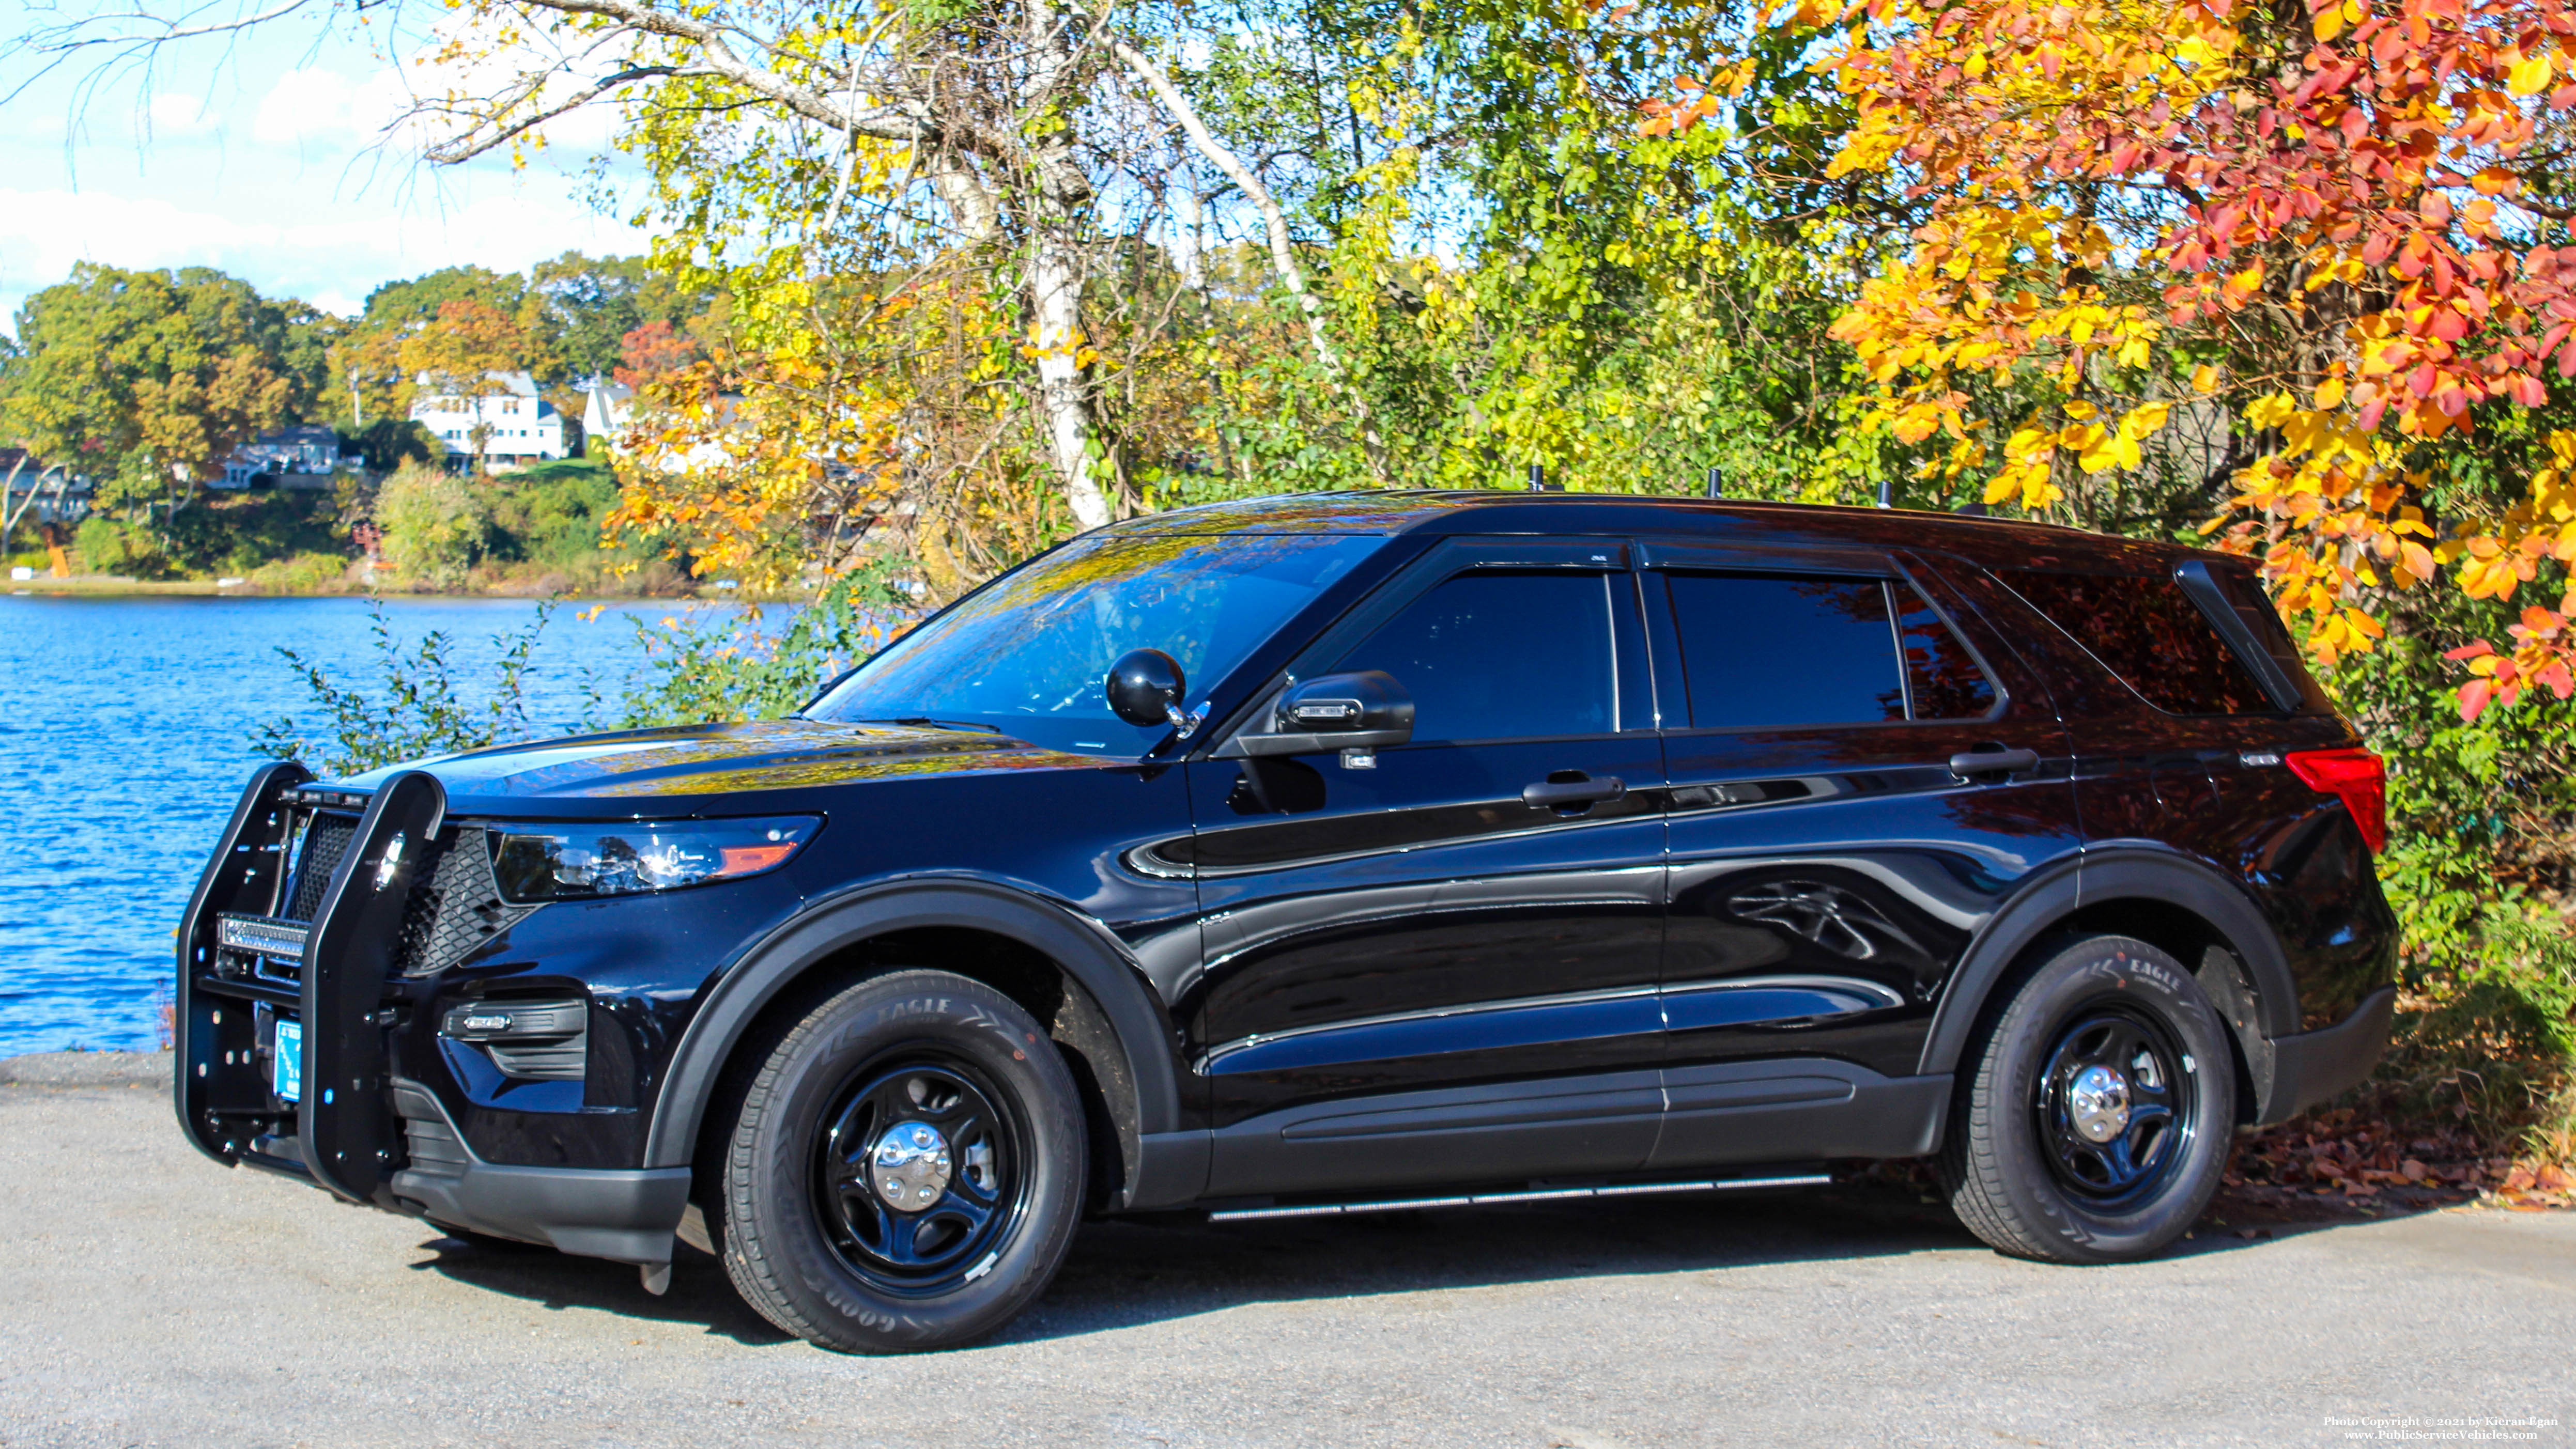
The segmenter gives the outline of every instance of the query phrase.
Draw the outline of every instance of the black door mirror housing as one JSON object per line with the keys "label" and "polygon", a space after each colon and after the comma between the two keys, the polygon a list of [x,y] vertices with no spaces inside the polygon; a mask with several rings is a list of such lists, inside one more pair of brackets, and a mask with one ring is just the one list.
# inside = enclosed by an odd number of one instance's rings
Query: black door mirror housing
{"label": "black door mirror housing", "polygon": [[1416,706],[1397,680],[1382,670],[1324,675],[1290,685],[1275,705],[1270,733],[1240,734],[1217,753],[1221,756],[1268,756],[1389,747],[1408,743],[1412,736]]}
{"label": "black door mirror housing", "polygon": [[1166,724],[1185,733],[1193,722],[1181,713],[1180,704],[1186,693],[1186,675],[1181,665],[1170,654],[1151,648],[1132,651],[1116,660],[1103,684],[1111,710],[1119,719],[1141,728]]}

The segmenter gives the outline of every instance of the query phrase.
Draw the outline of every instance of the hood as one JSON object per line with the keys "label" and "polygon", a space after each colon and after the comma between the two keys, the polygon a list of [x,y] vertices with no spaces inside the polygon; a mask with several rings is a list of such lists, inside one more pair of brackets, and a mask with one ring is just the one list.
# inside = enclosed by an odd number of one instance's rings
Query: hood
{"label": "hood", "polygon": [[343,783],[369,789],[405,769],[426,768],[456,800],[643,800],[824,787],[870,780],[1012,771],[1101,768],[1119,762],[1039,748],[1022,741],[979,732],[782,719],[625,732],[487,749],[367,772]]}

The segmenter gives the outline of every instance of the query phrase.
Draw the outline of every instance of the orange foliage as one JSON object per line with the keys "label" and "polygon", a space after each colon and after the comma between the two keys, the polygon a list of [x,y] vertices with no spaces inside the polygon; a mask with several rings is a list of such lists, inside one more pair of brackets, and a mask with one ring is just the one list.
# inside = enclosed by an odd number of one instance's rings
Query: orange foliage
{"label": "orange foliage", "polygon": [[668,321],[656,320],[622,334],[621,340],[621,365],[613,370],[614,379],[626,387],[640,389],[697,359],[697,347],[693,339],[677,332]]}
{"label": "orange foliage", "polygon": [[[1886,174],[1924,211],[1907,247],[1835,327],[1879,384],[1875,418],[1904,443],[1951,440],[1927,472],[1941,482],[1982,479],[1985,500],[2047,510],[2080,478],[2139,468],[2178,409],[2228,409],[2234,496],[2204,531],[2262,559],[2284,613],[2309,618],[2311,644],[2323,658],[2372,648],[2385,591],[2427,584],[2446,566],[2467,595],[2508,600],[2548,562],[2576,564],[2576,434],[2549,438],[2556,466],[2535,470],[2519,503],[2435,532],[2418,500],[2441,456],[2424,445],[2476,428],[2485,409],[2541,406],[2576,367],[2576,255],[2560,212],[2522,197],[2548,113],[2576,107],[2576,8],[2567,0],[2308,0],[2304,26],[2279,9],[2207,0],[2177,6],[2132,0],[1868,0],[1836,16],[1805,0],[1790,22],[1841,24],[1822,61],[1859,108],[1833,169]],[[2464,714],[2537,684],[2568,693],[2574,596],[2526,611],[2512,654],[2474,654]],[[1715,111],[1728,82],[1719,76],[1649,115],[1647,130],[1680,129]],[[2019,415],[1984,416],[1979,398]]]}

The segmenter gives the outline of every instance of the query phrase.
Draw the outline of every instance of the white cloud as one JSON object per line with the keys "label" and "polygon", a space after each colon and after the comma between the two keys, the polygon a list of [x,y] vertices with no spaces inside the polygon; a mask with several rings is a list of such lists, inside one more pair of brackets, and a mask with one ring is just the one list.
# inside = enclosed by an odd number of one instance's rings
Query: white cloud
{"label": "white cloud", "polygon": [[152,95],[147,108],[150,127],[156,138],[173,139],[207,134],[220,129],[221,119],[205,97],[169,92]]}
{"label": "white cloud", "polygon": [[252,130],[254,141],[271,147],[319,148],[336,153],[350,152],[379,143],[410,108],[410,98],[397,74],[388,69],[355,78],[328,69],[304,68],[284,72],[257,104]]}
{"label": "white cloud", "polygon": [[405,48],[400,62],[344,34],[318,46],[246,45],[231,62],[157,92],[94,98],[56,77],[0,113],[0,332],[29,293],[61,282],[79,260],[131,267],[214,266],[246,279],[268,296],[301,298],[346,314],[382,283],[461,263],[515,271],[570,249],[610,255],[642,250],[644,235],[585,206],[581,162],[608,145],[616,118],[604,108],[550,126],[547,147],[521,169],[498,157],[457,168],[433,168],[418,161],[427,133],[404,121],[416,88],[430,94],[495,85],[518,66],[559,67],[559,85],[600,72],[598,59],[585,54],[484,56],[467,65],[419,63],[434,51]]}
{"label": "white cloud", "polygon": [[[283,72],[257,104],[251,134],[258,144],[308,155],[349,155],[374,146],[409,155],[450,137],[451,124],[435,116],[415,114],[424,99],[492,94],[513,89],[526,70],[547,71],[536,105],[541,108],[554,97],[569,93],[583,84],[577,74],[548,64],[543,57],[522,51],[455,63],[416,56],[401,69],[386,66],[358,78],[320,67]],[[539,132],[544,148],[558,155],[583,156],[609,149],[619,120],[611,104],[592,104],[546,122]]]}

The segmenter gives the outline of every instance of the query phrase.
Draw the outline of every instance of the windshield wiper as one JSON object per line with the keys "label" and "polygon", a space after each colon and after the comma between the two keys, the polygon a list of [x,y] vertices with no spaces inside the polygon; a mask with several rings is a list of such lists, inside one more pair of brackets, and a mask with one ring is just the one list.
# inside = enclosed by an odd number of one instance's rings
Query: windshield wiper
{"label": "windshield wiper", "polygon": [[864,721],[860,723],[877,723],[892,724],[912,728],[930,728],[989,733],[1000,735],[1004,733],[995,726],[980,723],[944,720],[923,716],[914,716]]}

